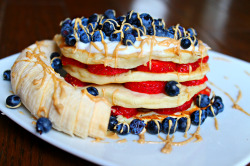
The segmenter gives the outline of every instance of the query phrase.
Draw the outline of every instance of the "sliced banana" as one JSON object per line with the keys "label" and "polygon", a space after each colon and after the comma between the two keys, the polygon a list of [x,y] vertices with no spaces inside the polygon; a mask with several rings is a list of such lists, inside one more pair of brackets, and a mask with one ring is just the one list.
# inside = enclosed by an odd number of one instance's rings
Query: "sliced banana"
{"label": "sliced banana", "polygon": [[11,84],[14,93],[20,97],[23,104],[35,117],[46,117],[50,119],[54,128],[70,135],[75,135],[84,138],[88,136],[99,138],[104,138],[106,134],[108,124],[110,115],[111,105],[105,98],[92,96],[85,89],[74,87],[66,82],[59,74],[54,71],[50,64],[50,56],[52,52],[59,52],[59,49],[54,41],[45,40],[36,43],[23,50],[13,65],[11,71]]}

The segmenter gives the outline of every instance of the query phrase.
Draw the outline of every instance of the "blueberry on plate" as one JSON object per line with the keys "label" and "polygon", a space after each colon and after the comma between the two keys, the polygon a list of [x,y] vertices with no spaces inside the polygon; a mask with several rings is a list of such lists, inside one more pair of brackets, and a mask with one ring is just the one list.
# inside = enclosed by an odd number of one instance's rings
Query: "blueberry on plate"
{"label": "blueberry on plate", "polygon": [[146,128],[147,132],[151,134],[156,134],[160,133],[162,129],[162,125],[159,121],[155,120],[152,120],[148,122]]}
{"label": "blueberry on plate", "polygon": [[216,108],[217,108],[218,112],[219,113],[223,112],[224,108],[224,105],[222,100],[221,97],[217,96],[215,96],[214,101],[212,105]]}
{"label": "blueberry on plate", "polygon": [[65,38],[65,43],[70,46],[74,46],[76,42],[76,38],[75,38],[74,34],[70,35]]}
{"label": "blueberry on plate", "polygon": [[191,42],[189,38],[182,38],[181,41],[181,46],[183,49],[187,49],[191,46]]}
{"label": "blueberry on plate", "polygon": [[110,36],[110,41],[121,41],[121,32],[113,32]]}
{"label": "blueberry on plate", "polygon": [[74,31],[72,26],[68,24],[64,24],[66,25],[62,26],[61,31],[61,35],[64,37],[66,37],[72,34],[73,34]]}
{"label": "blueberry on plate", "polygon": [[88,87],[87,89],[88,93],[94,96],[98,96],[99,94],[98,90],[94,87]]}
{"label": "blueberry on plate", "polygon": [[196,98],[195,102],[196,100],[196,105],[201,108],[206,107],[210,104],[210,101],[209,96],[208,96],[204,94],[199,94]]}
{"label": "blueberry on plate", "polygon": [[123,40],[123,44],[129,46],[133,45],[135,43],[136,39],[133,35],[134,34],[129,33],[125,33],[124,36]]}
{"label": "blueberry on plate", "polygon": [[16,108],[20,107],[21,103],[21,100],[19,96],[15,95],[11,95],[7,97],[6,100],[6,107],[9,108]]}
{"label": "blueberry on plate", "polygon": [[114,131],[114,127],[118,124],[117,118],[114,116],[110,116],[110,118],[108,126],[108,130],[113,131]]}
{"label": "blueberry on plate", "polygon": [[191,115],[190,117],[191,119],[191,123],[194,125],[199,125],[199,117],[201,113],[201,120],[200,125],[202,125],[207,117],[207,111],[205,110],[196,110],[198,111],[194,111]]}
{"label": "blueberry on plate", "polygon": [[[172,134],[175,132],[176,118],[169,117],[165,118],[162,122],[162,132],[166,134],[169,134],[167,133]],[[170,130],[169,128],[170,126]]]}
{"label": "blueberry on plate", "polygon": [[130,125],[130,129],[131,133],[136,134],[137,135],[141,133],[144,128],[146,124],[142,121],[138,119],[133,119],[135,120],[131,121]]}
{"label": "blueberry on plate", "polygon": [[110,21],[106,21],[106,23],[105,21],[102,27],[102,31],[108,36],[112,35],[110,34],[115,31],[115,27],[114,23]]}
{"label": "blueberry on plate", "polygon": [[129,125],[126,123],[119,123],[114,127],[114,131],[115,130],[117,134],[122,135],[126,135],[130,132]]}
{"label": "blueberry on plate", "polygon": [[104,32],[100,30],[97,31],[96,30],[92,36],[92,41],[95,42],[101,41],[106,39],[106,36]]}
{"label": "blueberry on plate", "polygon": [[180,92],[180,90],[178,86],[177,87],[178,83],[179,82],[174,81],[170,81],[166,83],[165,87],[165,91],[167,95],[172,96],[177,96]]}
{"label": "blueberry on plate", "polygon": [[146,13],[142,13],[141,15],[140,13],[140,17],[142,21],[142,24],[146,27],[148,27],[152,25],[153,19],[150,15]]}
{"label": "blueberry on plate", "polygon": [[89,43],[91,40],[91,35],[89,33],[85,33],[85,32],[81,34],[80,37],[80,41],[84,43]]}
{"label": "blueberry on plate", "polygon": [[189,120],[185,117],[180,118],[177,122],[178,124],[177,130],[181,132],[185,132],[186,130],[187,129],[187,131],[190,129],[190,125],[188,129],[187,128],[188,127],[187,124],[187,120]]}
{"label": "blueberry on plate", "polygon": [[105,11],[104,14],[104,18],[109,19],[116,19],[115,14],[116,16],[115,10],[111,9],[109,9]]}
{"label": "blueberry on plate", "polygon": [[52,54],[51,52],[50,58],[51,60],[56,57],[60,57],[60,53],[58,52],[53,52]]}
{"label": "blueberry on plate", "polygon": [[3,79],[9,81],[11,80],[11,70],[7,70],[5,71],[4,71],[3,75]]}
{"label": "blueberry on plate", "polygon": [[40,133],[40,134],[49,132],[50,131],[52,127],[52,123],[51,122],[48,118],[42,117],[43,118],[39,118],[36,123],[36,131]]}
{"label": "blueberry on plate", "polygon": [[[214,105],[210,105],[210,106],[206,108],[207,115],[210,117],[214,117],[214,116],[218,115],[219,111],[218,110]],[[213,113],[214,113],[214,114],[213,115]]]}
{"label": "blueberry on plate", "polygon": [[53,60],[52,58],[51,66],[54,70],[58,70],[62,68],[62,63],[60,58],[54,58]]}

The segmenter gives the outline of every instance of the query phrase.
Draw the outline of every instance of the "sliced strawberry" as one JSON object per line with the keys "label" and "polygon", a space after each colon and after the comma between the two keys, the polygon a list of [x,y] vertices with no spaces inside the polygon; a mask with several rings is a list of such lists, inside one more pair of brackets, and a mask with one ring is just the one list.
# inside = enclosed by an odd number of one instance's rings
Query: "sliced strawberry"
{"label": "sliced strawberry", "polygon": [[158,109],[154,110],[153,111],[160,114],[173,114],[173,113],[182,111],[186,110],[191,107],[192,101],[193,103],[193,98],[190,99],[190,100],[186,102],[182,105],[177,107],[171,108]]}
{"label": "sliced strawberry", "polygon": [[112,68],[113,67],[106,66],[106,68],[103,64],[99,64],[97,65],[88,65],[87,68],[88,71],[94,74],[101,75],[114,75],[128,72],[130,70],[128,69]]}
{"label": "sliced strawberry", "polygon": [[200,85],[206,82],[207,81],[208,81],[207,77],[205,75],[202,79],[198,80],[194,80],[190,81],[180,82],[182,85],[189,86],[195,86]]}
{"label": "sliced strawberry", "polygon": [[147,62],[146,66],[142,65],[139,66],[135,69],[138,71],[150,72],[155,73],[163,73],[172,72],[176,70],[176,64],[172,62],[168,62],[155,60],[151,60],[151,70],[150,67],[149,62]]}
{"label": "sliced strawberry", "polygon": [[209,56],[205,56],[205,57],[199,59],[198,62],[198,63],[202,62],[203,63],[207,63],[209,59]]}
{"label": "sliced strawberry", "polygon": [[61,57],[62,64],[63,66],[67,65],[71,65],[76,66],[80,68],[86,68],[87,65],[78,61],[71,58],[68,58],[64,56]]}
{"label": "sliced strawberry", "polygon": [[208,96],[210,96],[211,90],[209,87],[207,87],[203,90],[202,90],[195,95],[194,98],[196,98],[196,96],[200,94],[204,94]]}
{"label": "sliced strawberry", "polygon": [[136,108],[127,108],[119,106],[112,106],[111,111],[111,115],[113,116],[122,115],[127,118],[129,118],[137,114],[138,112]]}
{"label": "sliced strawberry", "polygon": [[197,60],[197,62],[184,64],[177,64],[176,67],[177,65],[177,70],[176,71],[183,73],[189,73],[190,65],[192,67],[192,71],[194,71],[200,66],[198,62]]}
{"label": "sliced strawberry", "polygon": [[164,89],[166,82],[162,81],[146,81],[144,82],[128,82],[123,85],[126,87],[126,88],[136,92],[151,94],[165,93],[164,92],[166,91]]}
{"label": "sliced strawberry", "polygon": [[72,75],[66,74],[65,78],[64,76],[65,81],[71,84],[71,85],[81,87],[86,86],[89,84],[84,82],[83,82],[76,78],[71,76]]}

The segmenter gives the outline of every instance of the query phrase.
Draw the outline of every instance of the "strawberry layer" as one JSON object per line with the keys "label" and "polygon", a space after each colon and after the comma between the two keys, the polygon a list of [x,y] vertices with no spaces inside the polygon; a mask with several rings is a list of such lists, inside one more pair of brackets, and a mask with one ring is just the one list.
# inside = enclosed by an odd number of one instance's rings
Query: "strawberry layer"
{"label": "strawberry layer", "polygon": [[176,71],[182,73],[188,73],[192,71],[195,71],[200,65],[200,63],[207,63],[209,57],[207,56],[193,63],[181,64],[176,64],[178,63],[160,61],[156,60],[152,60],[145,65],[147,66],[142,65],[132,69],[128,69],[114,68],[107,66],[106,67],[102,64],[94,65],[90,65],[84,64],[76,60],[62,56],[61,58],[63,66],[64,65],[71,65],[86,69],[90,72],[94,74],[101,75],[105,75],[110,76],[114,75],[128,72],[131,70],[148,72],[155,73],[163,73],[172,72]]}

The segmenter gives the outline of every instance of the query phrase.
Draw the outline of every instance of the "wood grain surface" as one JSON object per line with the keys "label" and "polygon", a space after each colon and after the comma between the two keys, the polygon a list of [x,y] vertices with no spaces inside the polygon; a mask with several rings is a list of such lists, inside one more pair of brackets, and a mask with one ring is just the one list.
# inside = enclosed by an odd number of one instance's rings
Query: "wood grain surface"
{"label": "wood grain surface", "polygon": [[[68,17],[72,18],[84,16],[87,17],[94,13],[102,13],[108,9],[115,9],[118,16],[122,15],[133,9],[138,12],[146,12],[151,14],[156,17],[161,17],[165,19],[167,27],[178,23],[185,27],[192,27],[196,29],[198,33],[198,38],[202,40],[210,46],[213,50],[250,62],[250,0],[190,0],[186,1],[182,0],[167,0],[163,1],[157,0],[150,0],[146,1],[140,0],[135,1],[131,0],[125,0],[121,1],[115,0],[82,0],[80,1],[72,0],[0,0],[0,59],[19,52],[36,41],[46,39],[52,39],[54,35],[60,32],[59,22]],[[0,115],[0,165],[93,165],[89,162],[78,158],[44,142],[31,134],[16,124],[5,116]]]}

